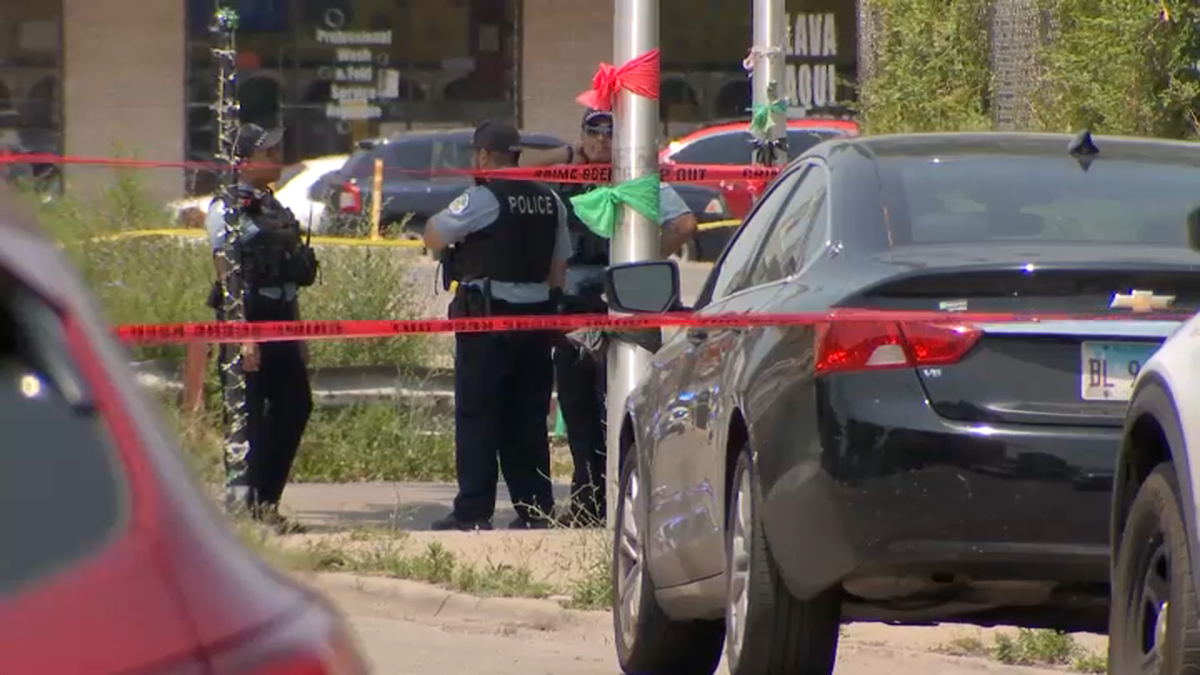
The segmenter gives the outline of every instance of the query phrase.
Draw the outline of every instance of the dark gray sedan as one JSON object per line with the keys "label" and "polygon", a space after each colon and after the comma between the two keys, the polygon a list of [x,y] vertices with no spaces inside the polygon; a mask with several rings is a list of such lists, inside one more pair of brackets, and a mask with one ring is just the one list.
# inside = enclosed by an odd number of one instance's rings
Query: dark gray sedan
{"label": "dark gray sedan", "polygon": [[[732,675],[832,672],[841,622],[1008,624],[1103,632],[1107,617],[1110,496],[1125,410],[1139,367],[1200,303],[1200,257],[1188,247],[1200,176],[1200,149],[1195,144],[1154,140],[1001,133],[866,136],[823,142],[789,165],[757,204],[715,265],[694,309],[698,316],[859,308],[945,312],[945,321],[888,320],[736,328],[700,327],[679,331],[654,355],[645,381],[629,396],[620,433],[622,473],[613,563],[615,640],[624,672],[651,675],[712,673],[724,649]],[[607,290],[613,307],[646,313],[678,308],[678,275],[673,262],[611,267]],[[1084,313],[1101,319],[978,323],[960,318],[968,311]]]}

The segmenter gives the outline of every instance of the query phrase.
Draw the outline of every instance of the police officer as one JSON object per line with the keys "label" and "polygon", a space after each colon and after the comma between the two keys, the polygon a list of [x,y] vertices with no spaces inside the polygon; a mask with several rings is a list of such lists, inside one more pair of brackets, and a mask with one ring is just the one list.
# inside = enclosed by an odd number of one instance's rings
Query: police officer
{"label": "police officer", "polygon": [[[294,215],[275,198],[269,186],[280,178],[282,132],[247,123],[240,128],[235,150],[240,158],[249,162],[241,171],[236,196],[243,210],[242,237],[236,250],[241,259],[246,321],[283,321],[299,319],[298,289],[314,283],[317,263],[311,249],[301,237],[300,226]],[[246,505],[253,517],[283,533],[302,531],[302,527],[280,515],[278,507],[313,406],[307,367],[307,344],[302,342],[247,342],[243,346],[249,450],[244,487]],[[219,280],[224,278],[226,261],[220,254],[226,240],[226,204],[220,196],[210,204],[205,223],[213,249],[219,278],[210,295],[209,302],[221,320],[223,295]]]}
{"label": "police officer", "polygon": [[[518,517],[508,527],[515,529],[544,528],[552,521],[553,501],[546,416],[553,384],[552,335],[543,331],[457,333],[455,373],[456,463],[459,490],[451,514],[433,524],[435,530],[491,529],[495,505],[498,459]],[[486,180],[467,190],[445,209],[429,220],[423,237],[427,248],[455,270],[452,275],[459,283],[449,311],[451,318],[496,315],[534,315],[554,312],[553,289],[561,289],[571,252],[564,204],[552,190],[532,181]],[[520,152],[521,134],[509,124],[490,120],[477,128],[473,137],[474,165],[482,170],[516,166]]]}
{"label": "police officer", "polygon": [[[563,524],[582,527],[601,525],[605,519],[605,479],[606,457],[605,426],[606,366],[602,355],[584,349],[574,342],[563,337],[556,341],[554,356],[558,397],[574,464],[571,506],[561,517]],[[592,231],[572,213],[568,216],[574,254],[569,263],[566,278],[564,311],[578,313],[608,312],[601,297],[604,269],[609,265],[609,242]],[[610,164],[612,159],[613,116],[608,111],[588,110],[582,118],[580,144],[563,149],[551,149],[523,159],[523,164],[530,166],[559,163]],[[665,183],[660,188],[661,254],[665,257],[678,253],[697,230],[696,218],[675,190]],[[596,185],[566,184],[559,189],[570,210],[569,197],[592,190]]]}

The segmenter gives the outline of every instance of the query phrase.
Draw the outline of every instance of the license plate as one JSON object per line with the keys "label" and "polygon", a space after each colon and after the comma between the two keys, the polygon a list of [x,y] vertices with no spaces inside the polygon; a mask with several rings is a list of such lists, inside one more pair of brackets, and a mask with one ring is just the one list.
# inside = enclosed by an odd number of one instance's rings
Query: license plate
{"label": "license plate", "polygon": [[1094,401],[1127,401],[1131,398],[1134,381],[1143,364],[1153,356],[1159,345],[1145,343],[1086,341],[1081,344],[1081,395],[1083,400]]}

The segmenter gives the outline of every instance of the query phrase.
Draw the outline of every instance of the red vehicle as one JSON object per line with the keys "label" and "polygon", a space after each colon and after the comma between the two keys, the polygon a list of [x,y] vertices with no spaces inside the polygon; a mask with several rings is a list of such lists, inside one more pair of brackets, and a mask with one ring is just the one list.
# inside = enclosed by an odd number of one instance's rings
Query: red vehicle
{"label": "red vehicle", "polygon": [[[753,147],[748,118],[743,120],[723,122],[701,128],[673,141],[660,152],[660,164],[709,164],[742,165],[750,163]],[[818,143],[833,137],[859,135],[859,125],[851,120],[816,118],[802,118],[787,120],[789,159],[793,159]],[[730,218],[741,220],[749,212],[763,185],[748,181],[723,181],[719,185],[725,197]]]}
{"label": "red vehicle", "polygon": [[15,206],[11,195],[0,194],[0,426],[4,439],[0,457],[0,674],[62,675],[363,675],[366,667],[340,617],[324,599],[268,566],[239,542],[216,507],[195,482],[178,445],[128,371],[128,355],[99,316],[85,287],[57,250]]}

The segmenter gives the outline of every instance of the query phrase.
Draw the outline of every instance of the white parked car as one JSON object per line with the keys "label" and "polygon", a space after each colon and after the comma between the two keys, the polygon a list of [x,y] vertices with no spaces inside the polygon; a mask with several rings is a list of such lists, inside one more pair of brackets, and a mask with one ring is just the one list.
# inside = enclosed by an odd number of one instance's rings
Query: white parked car
{"label": "white parked car", "polygon": [[1173,675],[1200,671],[1200,620],[1197,603],[1200,588],[1194,555],[1200,555],[1200,501],[1195,489],[1200,485],[1200,415],[1189,414],[1200,410],[1200,315],[1182,324],[1138,371],[1125,424],[1123,441],[1115,471],[1111,537],[1110,672]]}
{"label": "white parked car", "polygon": [[[313,234],[322,234],[324,203],[318,198],[322,193],[320,179],[339,170],[348,159],[348,155],[331,155],[303,160],[285,168],[275,187],[276,197],[287,207],[291,209],[305,231],[311,228]],[[167,207],[173,222],[179,222],[190,208],[206,213],[214,195],[205,195],[171,202]]]}

